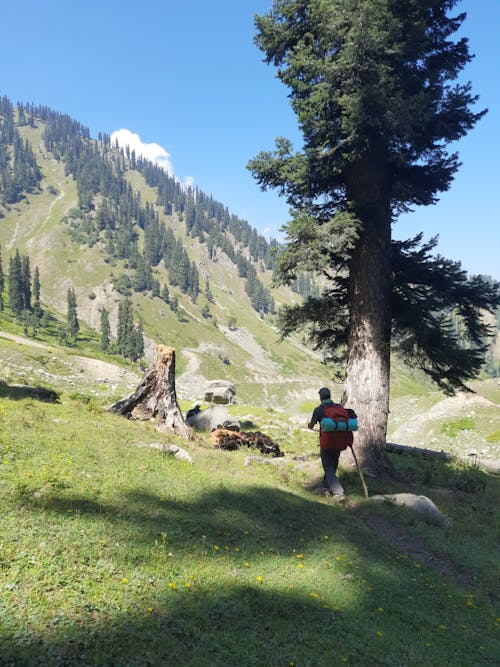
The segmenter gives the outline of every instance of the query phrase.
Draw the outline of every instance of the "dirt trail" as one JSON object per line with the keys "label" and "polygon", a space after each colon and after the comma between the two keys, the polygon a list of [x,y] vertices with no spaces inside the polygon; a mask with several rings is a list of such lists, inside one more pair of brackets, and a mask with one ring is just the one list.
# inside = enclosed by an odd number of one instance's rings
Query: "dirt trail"
{"label": "dirt trail", "polygon": [[[140,375],[134,372],[119,366],[112,363],[79,355],[71,355],[68,359],[68,365],[73,372],[83,373],[97,381],[104,381],[114,383],[120,382],[129,384],[138,383],[140,380]],[[59,354],[60,350],[42,342],[5,332],[0,332],[0,339],[5,338],[20,344],[44,350],[53,354]]]}

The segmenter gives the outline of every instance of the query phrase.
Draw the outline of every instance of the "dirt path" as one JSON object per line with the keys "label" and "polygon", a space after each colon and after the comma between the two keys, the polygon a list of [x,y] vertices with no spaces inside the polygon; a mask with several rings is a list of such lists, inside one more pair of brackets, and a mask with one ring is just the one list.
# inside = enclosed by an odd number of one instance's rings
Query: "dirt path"
{"label": "dirt path", "polygon": [[469,587],[473,584],[472,579],[469,575],[459,571],[451,561],[441,554],[434,552],[418,537],[410,536],[401,528],[388,520],[379,517],[371,516],[366,522],[369,528],[378,536],[395,547],[403,553],[422,563],[441,574],[451,578],[459,585],[464,588]]}
{"label": "dirt path", "polygon": [[[97,359],[80,355],[72,355],[67,357],[67,364],[72,372],[83,373],[97,381],[103,381],[113,383],[122,383],[132,384],[140,382],[140,376],[139,374],[115,364]],[[60,350],[40,341],[5,332],[0,332],[0,338],[8,339],[19,344],[28,346],[44,350],[53,354],[60,354]]]}

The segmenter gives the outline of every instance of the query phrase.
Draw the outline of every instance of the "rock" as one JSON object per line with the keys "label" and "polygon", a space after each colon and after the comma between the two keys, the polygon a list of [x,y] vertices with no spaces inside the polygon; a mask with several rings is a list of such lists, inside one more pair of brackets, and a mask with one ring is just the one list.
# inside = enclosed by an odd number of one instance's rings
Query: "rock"
{"label": "rock", "polygon": [[172,444],[163,444],[161,451],[165,453],[169,454],[177,459],[186,461],[192,464],[193,460],[189,453],[180,447]]}
{"label": "rock", "polygon": [[206,409],[190,415],[187,419],[187,423],[196,430],[201,431],[211,431],[219,427],[227,428],[225,424],[231,425],[231,430],[240,431],[239,423],[233,419],[227,409],[221,406],[212,406]]}
{"label": "rock", "polygon": [[425,496],[408,493],[401,493],[389,495],[378,495],[370,497],[370,501],[384,501],[399,506],[403,506],[409,508],[429,522],[437,525],[441,525],[445,527],[450,527],[450,523],[441,513],[432,500]]}
{"label": "rock", "polygon": [[158,450],[164,453],[172,456],[180,460],[186,461],[192,464],[193,460],[189,453],[180,447],[176,445],[163,443],[145,443],[139,442],[135,445],[142,447],[146,447]]}
{"label": "rock", "polygon": [[244,466],[249,466],[253,464],[265,464],[276,465],[281,466],[287,463],[283,458],[274,458],[270,459],[256,456],[247,456],[244,460]]}
{"label": "rock", "polygon": [[227,381],[223,380],[214,380],[207,383],[205,390],[205,394],[204,401],[220,404],[230,404],[233,402],[236,392],[234,385]]}

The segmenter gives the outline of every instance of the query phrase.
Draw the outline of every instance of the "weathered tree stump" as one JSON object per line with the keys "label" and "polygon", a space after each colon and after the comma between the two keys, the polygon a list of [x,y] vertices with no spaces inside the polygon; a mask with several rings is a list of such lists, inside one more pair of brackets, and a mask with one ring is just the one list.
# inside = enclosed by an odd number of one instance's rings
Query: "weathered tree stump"
{"label": "weathered tree stump", "polygon": [[157,359],[155,367],[146,372],[140,384],[133,394],[117,402],[110,407],[111,411],[139,420],[157,420],[157,428],[161,431],[173,432],[188,439],[193,439],[194,435],[192,430],[185,422],[176,398],[175,379],[175,348],[159,345],[157,349]]}

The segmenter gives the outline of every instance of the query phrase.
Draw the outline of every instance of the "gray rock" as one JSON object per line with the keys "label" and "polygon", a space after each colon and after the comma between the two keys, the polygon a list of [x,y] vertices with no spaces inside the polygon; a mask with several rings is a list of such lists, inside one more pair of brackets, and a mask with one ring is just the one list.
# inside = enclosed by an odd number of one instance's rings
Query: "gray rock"
{"label": "gray rock", "polygon": [[233,402],[236,392],[234,385],[228,381],[222,380],[214,380],[207,383],[205,390],[204,401],[220,404],[230,404]]}
{"label": "gray rock", "polygon": [[239,423],[232,418],[229,412],[225,407],[217,405],[218,406],[212,406],[195,414],[194,414],[187,419],[187,423],[196,430],[201,431],[211,431],[219,427],[229,428],[227,427],[233,425],[233,428],[229,430],[239,430]]}
{"label": "gray rock", "polygon": [[136,445],[142,447],[147,447],[158,450],[175,458],[186,461],[192,464],[193,460],[189,453],[180,447],[176,445],[163,443],[142,443],[140,442]]}
{"label": "gray rock", "polygon": [[165,453],[169,454],[177,459],[186,461],[192,464],[193,460],[189,453],[183,449],[175,445],[171,444],[163,444],[161,451]]}
{"label": "gray rock", "polygon": [[377,495],[370,498],[371,501],[384,501],[399,506],[403,506],[409,508],[429,522],[437,525],[441,525],[445,527],[450,527],[450,523],[442,514],[433,502],[428,497],[421,495],[417,495],[409,493],[401,493],[389,495]]}
{"label": "gray rock", "polygon": [[255,464],[272,465],[281,467],[287,463],[283,458],[279,459],[274,458],[274,459],[265,458],[256,456],[246,456],[244,460],[244,466],[249,466]]}

